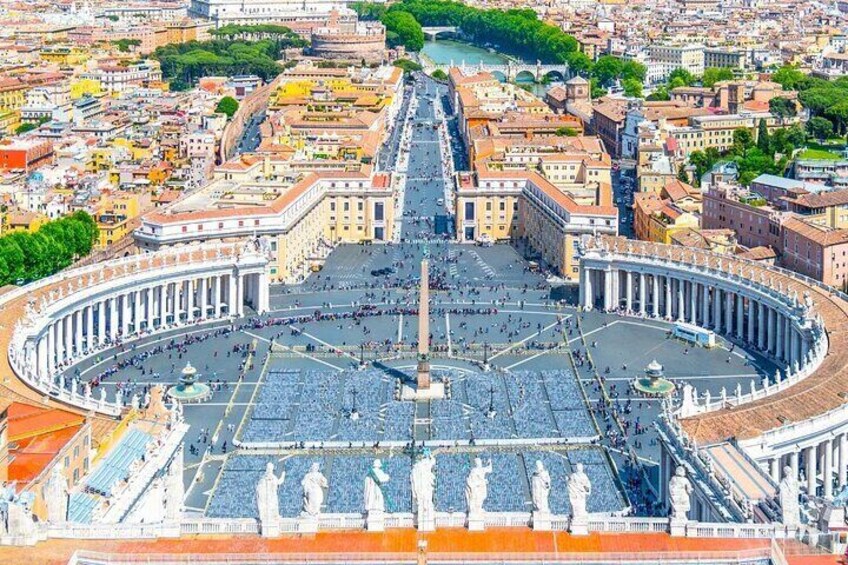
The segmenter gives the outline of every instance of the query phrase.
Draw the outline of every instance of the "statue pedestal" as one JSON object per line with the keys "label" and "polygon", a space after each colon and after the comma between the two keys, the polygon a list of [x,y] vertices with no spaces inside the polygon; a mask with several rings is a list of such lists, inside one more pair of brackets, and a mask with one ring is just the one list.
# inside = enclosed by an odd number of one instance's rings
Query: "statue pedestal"
{"label": "statue pedestal", "polygon": [[574,517],[571,519],[570,526],[569,530],[572,535],[579,536],[588,535],[588,517],[584,516]]}
{"label": "statue pedestal", "polygon": [[308,534],[313,533],[317,533],[319,528],[319,520],[318,516],[314,516],[306,514],[302,514],[299,519],[297,528],[299,533],[306,533]]}
{"label": "statue pedestal", "polygon": [[369,511],[366,516],[366,530],[370,532],[381,532],[385,531],[385,512],[381,511]]}
{"label": "statue pedestal", "polygon": [[532,514],[532,526],[533,530],[540,531],[551,531],[552,527],[552,514],[545,512],[545,513],[534,511]]}
{"label": "statue pedestal", "polygon": [[440,382],[431,382],[428,388],[418,388],[407,385],[403,385],[401,392],[401,400],[406,401],[429,400],[439,400],[445,398],[444,384]]}
{"label": "statue pedestal", "polygon": [[485,513],[473,513],[468,515],[467,520],[467,526],[469,531],[485,531]]}
{"label": "statue pedestal", "polygon": [[435,517],[434,513],[421,514],[416,515],[416,527],[419,532],[432,532],[436,530]]}
{"label": "statue pedestal", "polygon": [[835,530],[844,531],[846,527],[845,516],[845,507],[836,507],[826,503],[826,506],[822,509],[819,521],[819,529],[825,532],[827,532]]}
{"label": "statue pedestal", "polygon": [[271,521],[260,521],[260,526],[261,536],[266,538],[277,537],[281,534],[279,522],[278,520],[273,520]]}
{"label": "statue pedestal", "polygon": [[673,537],[684,537],[686,534],[686,527],[688,520],[684,518],[683,519],[679,518],[672,517],[670,520],[670,535]]}

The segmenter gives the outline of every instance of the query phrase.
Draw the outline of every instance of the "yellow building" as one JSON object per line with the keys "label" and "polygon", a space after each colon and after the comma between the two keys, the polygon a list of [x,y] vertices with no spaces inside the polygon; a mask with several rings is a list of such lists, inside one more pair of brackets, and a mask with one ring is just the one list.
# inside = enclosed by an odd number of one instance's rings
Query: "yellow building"
{"label": "yellow building", "polygon": [[532,171],[488,172],[478,170],[475,174],[463,173],[458,176],[456,196],[456,230],[459,241],[485,243],[508,240],[523,240],[536,252],[543,261],[565,278],[577,280],[579,273],[576,245],[581,236],[593,234],[618,234],[618,210],[613,206],[581,205],[568,193],[563,192],[540,174]]}
{"label": "yellow building", "polygon": [[150,196],[130,193],[104,195],[101,199],[99,209],[95,216],[99,231],[98,247],[105,247],[114,243],[129,234],[136,225],[133,220],[138,218],[145,203],[149,206]]}
{"label": "yellow building", "polygon": [[670,244],[674,234],[683,230],[700,228],[699,218],[695,214],[683,211],[668,200],[663,200],[658,194],[651,192],[649,193],[637,193],[634,197],[634,230],[638,239],[657,243]]}
{"label": "yellow building", "polygon": [[25,104],[25,94],[29,87],[20,80],[13,78],[0,78],[0,111],[17,111]]}
{"label": "yellow building", "polygon": [[31,233],[36,231],[43,225],[50,220],[46,215],[35,212],[23,210],[14,210],[6,213],[3,219],[2,234],[18,231],[26,231]]}
{"label": "yellow building", "polygon": [[39,54],[41,59],[44,61],[62,66],[74,66],[79,65],[88,60],[89,54],[85,51],[77,48],[66,46],[49,46],[42,49]]}
{"label": "yellow building", "polygon": [[86,96],[99,96],[103,94],[102,86],[99,80],[88,78],[80,78],[70,83],[70,96],[72,100],[76,100]]}

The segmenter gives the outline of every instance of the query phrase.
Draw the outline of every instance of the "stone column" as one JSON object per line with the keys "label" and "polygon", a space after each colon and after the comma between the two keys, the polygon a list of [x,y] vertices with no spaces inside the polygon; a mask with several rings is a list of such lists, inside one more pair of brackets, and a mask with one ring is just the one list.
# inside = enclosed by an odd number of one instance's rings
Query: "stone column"
{"label": "stone column", "polygon": [[822,444],[824,451],[824,457],[822,473],[823,477],[823,496],[827,499],[832,498],[833,468],[833,445],[831,439],[827,439]]}
{"label": "stone column", "polygon": [[204,277],[198,280],[199,286],[199,297],[200,319],[206,319],[208,313],[207,309],[208,305],[208,286],[209,280]]}
{"label": "stone column", "polygon": [[803,360],[799,358],[799,341],[798,332],[793,329],[790,330],[791,335],[790,362],[791,363],[798,361],[799,367],[803,361]]}
{"label": "stone column", "polygon": [[246,276],[239,274],[236,278],[236,298],[237,316],[240,317],[244,315],[245,289]]}
{"label": "stone column", "polygon": [[165,327],[167,323],[168,309],[168,287],[167,283],[163,283],[158,287],[159,293],[159,313],[160,327]]}
{"label": "stone column", "polygon": [[106,334],[106,315],[107,301],[102,300],[98,302],[98,341],[101,346],[106,342],[107,337]]}
{"label": "stone column", "polygon": [[755,301],[749,298],[748,303],[748,318],[747,322],[748,332],[748,338],[747,340],[749,344],[755,344],[755,321],[756,317],[755,310]]}
{"label": "stone column", "polygon": [[77,310],[73,313],[74,333],[74,342],[75,350],[78,355],[82,352],[84,341],[84,325],[83,310]]}
{"label": "stone column", "polygon": [[643,317],[646,313],[646,304],[647,288],[646,290],[647,277],[645,273],[640,273],[639,284],[639,312]]}
{"label": "stone column", "polygon": [[697,307],[698,303],[698,285],[693,281],[689,283],[689,291],[690,313],[689,320],[692,325],[697,325],[697,317],[698,311]]}
{"label": "stone column", "polygon": [[744,297],[740,294],[736,294],[736,335],[740,340],[744,339]]}
{"label": "stone column", "polygon": [[672,279],[667,275],[663,278],[665,278],[665,318],[671,319],[673,315],[672,290]]}
{"label": "stone column", "polygon": [[129,325],[131,317],[131,303],[130,292],[122,295],[121,298],[123,304],[121,312],[122,315],[121,320],[121,332],[124,338],[128,337],[129,329]]}
{"label": "stone column", "polygon": [[706,328],[710,326],[710,290],[708,284],[702,284],[702,309],[701,316],[702,314],[701,323],[702,327]]}
{"label": "stone column", "polygon": [[774,308],[768,308],[767,321],[767,349],[769,353],[774,354],[776,347],[775,342],[776,314]]}
{"label": "stone column", "polygon": [[[213,290],[213,302],[215,317],[218,318],[221,316],[221,290],[222,276],[218,275],[213,278],[214,285]],[[591,276],[588,278],[590,287],[587,290],[590,296],[589,300],[591,301]]]}
{"label": "stone column", "polygon": [[772,479],[776,483],[780,483],[780,471],[779,458],[773,458],[769,460],[769,473]]}
{"label": "stone column", "polygon": [[94,327],[94,308],[95,304],[91,304],[85,309],[86,319],[86,349],[90,351],[94,349],[96,345]]}
{"label": "stone column", "polygon": [[652,281],[652,314],[655,318],[659,316],[659,282],[658,277],[655,273],[651,275]]}
{"label": "stone column", "polygon": [[758,334],[758,338],[757,345],[759,349],[764,350],[766,343],[766,317],[765,304],[761,302],[758,305],[758,314],[757,318]]}
{"label": "stone column", "polygon": [[196,292],[194,279],[190,279],[186,282],[187,302],[187,310],[188,314],[187,317],[190,322],[196,319],[195,309],[196,305],[196,298],[195,294]]}
{"label": "stone column", "polygon": [[677,307],[677,320],[684,323],[686,319],[685,314],[685,281],[682,279],[676,279],[678,304]]}
{"label": "stone column", "polygon": [[808,495],[814,496],[816,492],[817,456],[817,450],[816,446],[806,447],[805,455],[807,486]]}
{"label": "stone column", "polygon": [[54,338],[56,365],[60,365],[64,358],[64,331],[62,319],[60,318],[54,322],[53,326],[55,339]]}
{"label": "stone column", "polygon": [[[236,294],[236,275],[230,274],[228,278],[228,314],[232,317],[238,315],[238,308],[236,303],[237,299]],[[606,293],[605,296],[608,297],[610,293]],[[606,301],[609,298],[605,298]]]}
{"label": "stone column", "polygon": [[119,317],[118,313],[119,301],[119,296],[115,296],[109,299],[110,319],[110,325],[109,332],[110,338],[113,342],[117,338],[119,330]]}
{"label": "stone column", "polygon": [[734,317],[733,308],[735,300],[733,292],[725,292],[725,331],[729,339],[732,335],[734,330]]}
{"label": "stone column", "polygon": [[153,287],[148,287],[146,290],[145,313],[146,324],[146,328],[149,332],[153,330],[154,322],[154,291]]}
{"label": "stone column", "polygon": [[713,290],[713,328],[716,333],[721,333],[722,327],[722,290],[716,287]]}
{"label": "stone column", "polygon": [[633,280],[632,271],[627,270],[626,273],[626,290],[625,294],[626,302],[626,309],[629,313],[633,311]]}
{"label": "stone column", "polygon": [[783,359],[785,354],[784,347],[784,321],[785,319],[783,315],[779,314],[778,313],[776,323],[776,358],[779,360]]}
{"label": "stone column", "polygon": [[837,469],[838,483],[839,488],[842,489],[846,484],[846,467],[848,467],[848,434],[844,433],[839,435],[837,444],[838,446]]}
{"label": "stone column", "polygon": [[48,364],[47,360],[48,356],[47,351],[47,337],[46,334],[40,337],[37,342],[36,352],[37,360],[37,375],[39,381],[46,376],[48,372]]}
{"label": "stone column", "polygon": [[68,315],[63,318],[64,329],[63,327],[63,332],[65,340],[65,358],[70,360],[73,356],[73,342],[74,338],[73,331],[74,331],[73,324],[73,319],[72,315]]}
{"label": "stone column", "polygon": [[53,324],[49,324],[46,329],[45,336],[46,347],[47,369],[48,373],[52,373],[54,366],[54,345],[55,341],[54,328]]}

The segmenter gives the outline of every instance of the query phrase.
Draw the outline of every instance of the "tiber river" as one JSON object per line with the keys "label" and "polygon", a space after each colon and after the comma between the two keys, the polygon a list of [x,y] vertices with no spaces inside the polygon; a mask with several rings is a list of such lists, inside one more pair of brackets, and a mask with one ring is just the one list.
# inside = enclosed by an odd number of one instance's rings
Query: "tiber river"
{"label": "tiber river", "polygon": [[[502,54],[494,52],[463,42],[451,40],[438,40],[434,41],[425,41],[424,47],[421,53],[421,57],[430,59],[435,64],[449,64],[452,60],[455,65],[459,66],[464,60],[467,65],[472,66],[482,62],[486,64],[504,64],[508,61],[508,57]],[[555,83],[547,85],[534,84],[523,76],[516,82],[520,83],[533,84],[533,92],[539,96],[544,96],[545,91]]]}

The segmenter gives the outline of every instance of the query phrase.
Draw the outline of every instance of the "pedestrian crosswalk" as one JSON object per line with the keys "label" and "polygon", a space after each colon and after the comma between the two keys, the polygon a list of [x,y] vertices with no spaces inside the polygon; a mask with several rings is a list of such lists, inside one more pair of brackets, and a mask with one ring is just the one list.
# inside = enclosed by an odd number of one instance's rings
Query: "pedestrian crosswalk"
{"label": "pedestrian crosswalk", "polygon": [[487,277],[494,277],[496,274],[489,264],[484,261],[475,250],[471,249],[469,252],[474,259],[475,263]]}

